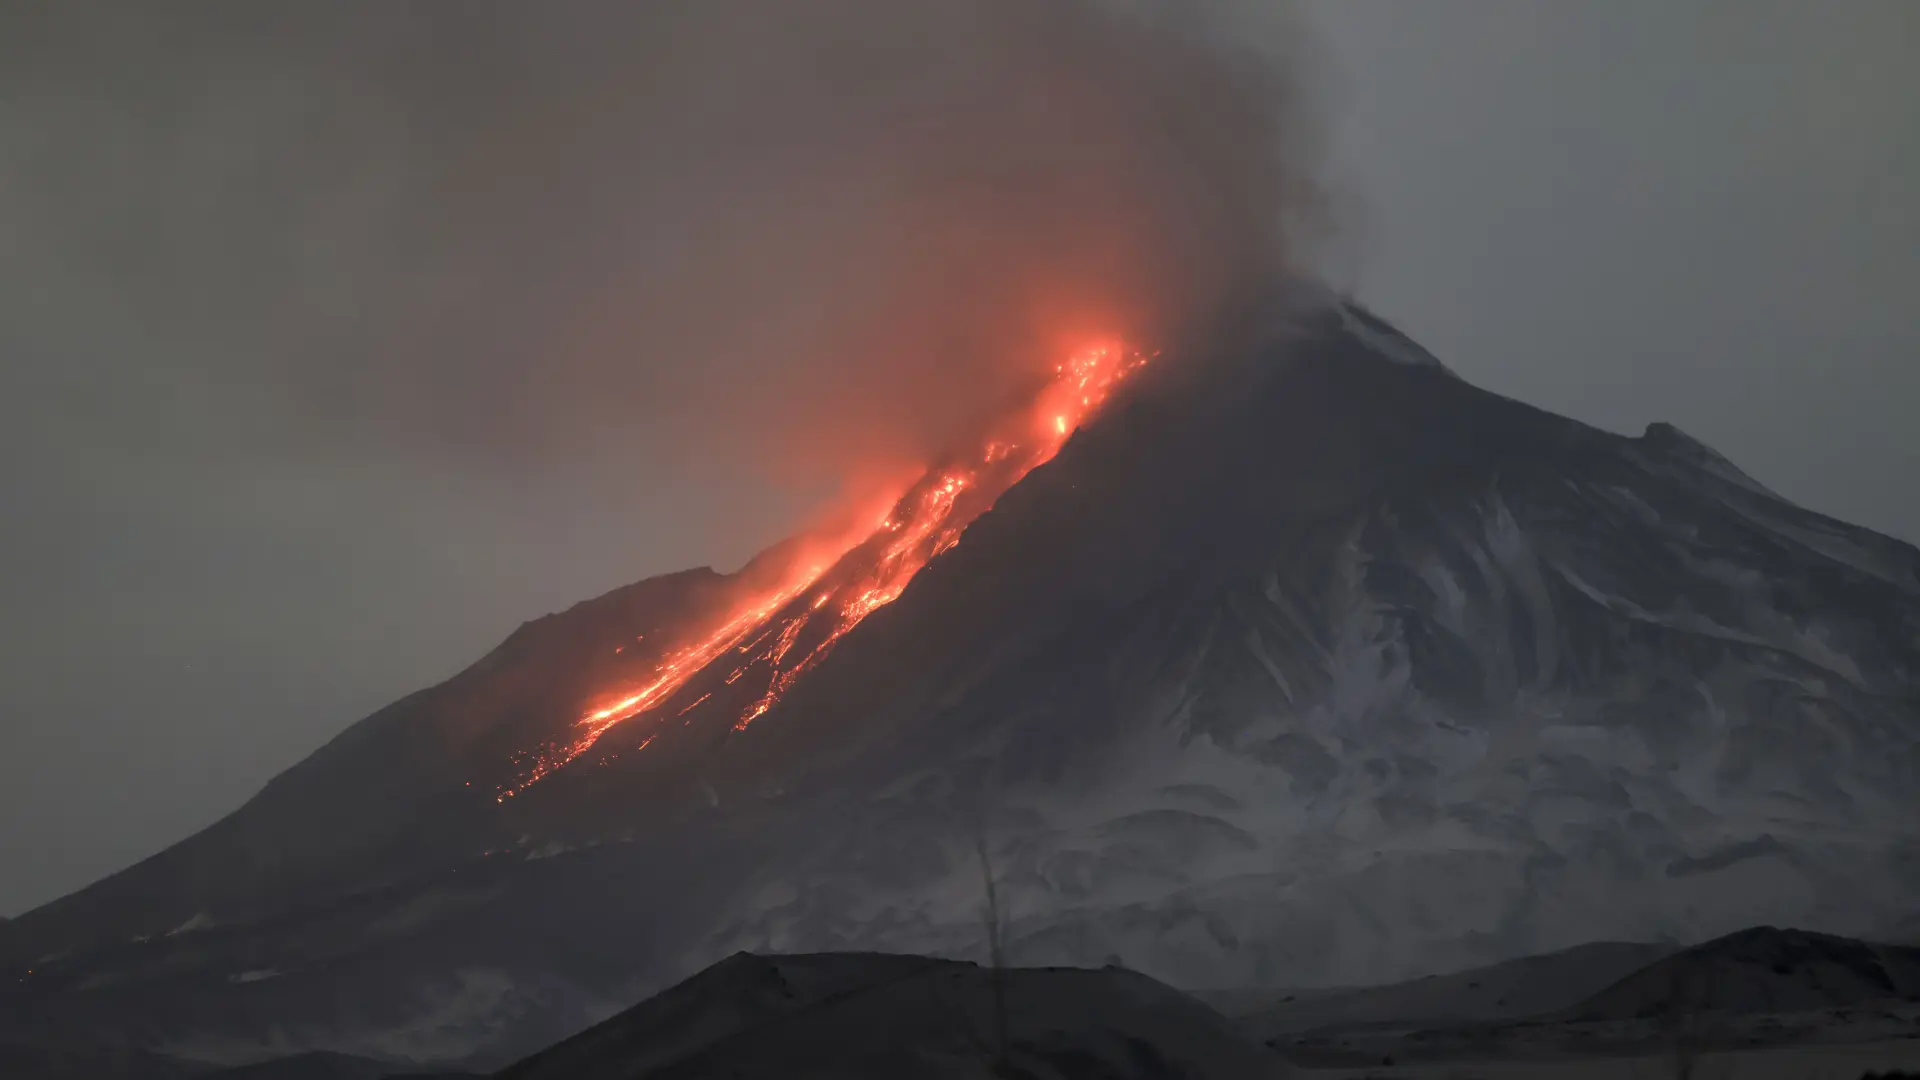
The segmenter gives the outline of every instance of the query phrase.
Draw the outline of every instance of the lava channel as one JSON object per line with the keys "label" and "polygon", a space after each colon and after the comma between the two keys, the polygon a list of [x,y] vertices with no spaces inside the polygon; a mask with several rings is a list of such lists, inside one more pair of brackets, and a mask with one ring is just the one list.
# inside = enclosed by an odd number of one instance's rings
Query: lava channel
{"label": "lava channel", "polygon": [[[668,650],[645,681],[590,709],[574,723],[573,737],[522,757],[533,765],[497,792],[499,802],[512,797],[586,753],[614,728],[639,720],[653,725],[639,745],[650,743],[667,720],[679,716],[686,725],[713,709],[734,708],[732,727],[741,730],[765,714],[850,631],[873,612],[895,601],[924,566],[959,542],[966,528],[1007,490],[1056,454],[1073,432],[1097,412],[1120,383],[1148,361],[1148,355],[1104,343],[1086,348],[1063,361],[1029,405],[995,427],[974,452],[925,471],[876,523],[871,517],[850,532],[812,539],[779,582],[740,598],[720,623]],[[724,681],[675,711],[665,707],[677,692],[708,670],[728,672]],[[717,693],[738,684],[751,695],[743,704],[738,693]]]}

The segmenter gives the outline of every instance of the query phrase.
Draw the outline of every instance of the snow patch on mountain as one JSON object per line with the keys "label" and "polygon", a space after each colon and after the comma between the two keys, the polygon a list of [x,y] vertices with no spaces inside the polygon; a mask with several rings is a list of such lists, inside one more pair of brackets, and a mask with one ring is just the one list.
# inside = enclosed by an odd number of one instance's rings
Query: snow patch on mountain
{"label": "snow patch on mountain", "polygon": [[[1178,984],[1374,982],[1603,939],[1697,940],[1763,921],[1863,934],[1901,914],[1900,889],[1861,890],[1860,881],[1920,883],[1919,589],[1897,584],[1900,558],[1869,533],[1804,524],[1803,513],[1744,483],[1693,450],[1649,465],[1643,444],[1619,439],[1587,474],[1520,460],[1467,487],[1392,490],[1361,508],[1307,566],[1296,551],[1224,591],[1195,634],[1142,666],[1183,676],[1147,685],[1116,673],[1102,729],[1125,732],[1098,779],[1062,792],[1041,785],[998,793],[989,834],[1015,961],[1025,963],[1126,963]],[[905,786],[890,787],[820,864],[777,870],[797,885],[777,911],[737,910],[713,948],[884,947],[978,955],[980,878],[961,815]],[[861,868],[883,862],[867,821],[904,822],[953,839],[918,871],[884,882]],[[1833,564],[1872,573],[1849,584],[1829,579]],[[1066,700],[1066,690],[1036,690],[1040,700]]]}

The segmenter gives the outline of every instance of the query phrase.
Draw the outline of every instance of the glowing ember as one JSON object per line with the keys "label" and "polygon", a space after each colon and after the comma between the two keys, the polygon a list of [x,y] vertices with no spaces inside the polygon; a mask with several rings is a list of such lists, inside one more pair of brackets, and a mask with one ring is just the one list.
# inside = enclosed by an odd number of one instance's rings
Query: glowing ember
{"label": "glowing ember", "polygon": [[[743,728],[770,710],[801,676],[826,657],[839,640],[873,612],[895,601],[922,567],[960,541],[966,528],[1030,471],[1052,458],[1071,434],[1103,405],[1115,387],[1149,358],[1112,344],[1086,348],[1062,363],[1029,408],[992,433],[977,455],[927,471],[879,522],[815,544],[776,585],[743,598],[724,622],[665,654],[645,683],[588,712],[577,721],[574,740],[529,755],[533,764],[497,796],[503,801],[583,754],[614,726],[657,710],[698,675],[727,655],[752,654],[743,661],[729,661],[724,684],[714,686],[672,715],[686,715],[709,703],[719,706],[713,695],[750,675],[766,689],[741,711],[733,726]],[[638,744],[643,748],[655,738],[657,730]]]}

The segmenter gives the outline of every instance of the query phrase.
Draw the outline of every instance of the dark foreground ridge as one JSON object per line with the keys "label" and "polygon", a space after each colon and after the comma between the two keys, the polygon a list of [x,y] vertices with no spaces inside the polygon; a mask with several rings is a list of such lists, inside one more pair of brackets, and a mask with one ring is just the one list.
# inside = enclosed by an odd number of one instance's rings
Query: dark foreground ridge
{"label": "dark foreground ridge", "polygon": [[1758,926],[1689,948],[1641,970],[1566,1012],[1568,1019],[1578,1021],[1641,1019],[1685,1011],[1738,1015],[1791,1013],[1865,1006],[1884,1001],[1920,1002],[1920,948],[1870,943],[1832,935]]}
{"label": "dark foreground ridge", "polygon": [[[1798,930],[1755,927],[1688,948],[1605,943],[1397,985],[1331,993],[1266,993],[1227,1010],[1243,1028],[1299,1065],[1329,1069],[1391,1060],[1404,1065],[1528,1060],[1547,1064],[1632,1059],[1750,1055],[1741,1066],[1724,1060],[1722,1075],[1745,1075],[1739,1069],[1775,1069],[1792,1076],[1858,1076],[1863,1066],[1848,1071],[1851,1056],[1891,1065],[1920,1067],[1920,950]],[[1600,977],[1635,955],[1659,957],[1595,989]]]}
{"label": "dark foreground ridge", "polygon": [[[1672,946],[1601,943],[1397,985],[1334,991],[1249,990],[1207,996],[1221,1011],[1138,973],[1119,968],[985,968],[968,962],[883,953],[737,954],[636,1005],[497,1072],[446,1069],[330,1052],[308,1052],[231,1067],[145,1052],[90,1048],[55,1050],[0,1043],[0,1074],[11,1080],[569,1080],[753,1080],[802,1076],[828,1080],[891,1080],[895,1077],[1021,1080],[1209,1080],[1370,1075],[1391,1063],[1418,1077],[1526,1074],[1539,1080],[1584,1080],[1603,1075],[1671,1075],[1676,1062],[1707,1062],[1706,1075],[1854,1080],[1865,1071],[1920,1067],[1920,992],[1914,984],[1916,950],[1762,926],[1678,952]],[[1594,982],[1639,957],[1657,958],[1593,993]]]}
{"label": "dark foreground ridge", "polygon": [[[986,969],[970,963],[880,954],[818,954],[787,956],[739,954],[606,1022],[499,1073],[500,1080],[688,1080],[707,1077],[827,1076],[866,1080],[1002,1077],[1036,1080],[1224,1080],[1291,1076],[1288,1066],[1206,1006],[1143,975],[1119,969]],[[995,978],[1001,979],[1006,1021],[1004,1046],[996,1019]]]}

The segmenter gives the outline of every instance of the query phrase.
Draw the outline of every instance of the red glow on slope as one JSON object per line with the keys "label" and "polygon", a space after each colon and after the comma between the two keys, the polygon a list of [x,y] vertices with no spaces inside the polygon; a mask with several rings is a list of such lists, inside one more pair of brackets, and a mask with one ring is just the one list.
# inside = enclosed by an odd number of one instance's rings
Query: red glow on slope
{"label": "red glow on slope", "polygon": [[[1061,364],[1031,405],[994,431],[975,455],[928,471],[878,520],[867,514],[856,527],[828,538],[817,538],[776,583],[742,598],[724,622],[666,653],[646,682],[589,711],[577,721],[573,741],[538,752],[532,768],[498,794],[502,801],[582,755],[615,726],[657,709],[698,674],[729,654],[754,654],[732,664],[724,685],[730,686],[751,672],[766,679],[764,692],[742,711],[733,725],[740,730],[765,713],[861,621],[898,598],[921,568],[959,542],[966,528],[1004,492],[1057,453],[1069,436],[1102,406],[1118,383],[1146,362],[1148,357],[1112,343],[1085,347]],[[675,715],[690,713],[714,695],[711,689]],[[821,591],[796,604],[818,584]]]}

